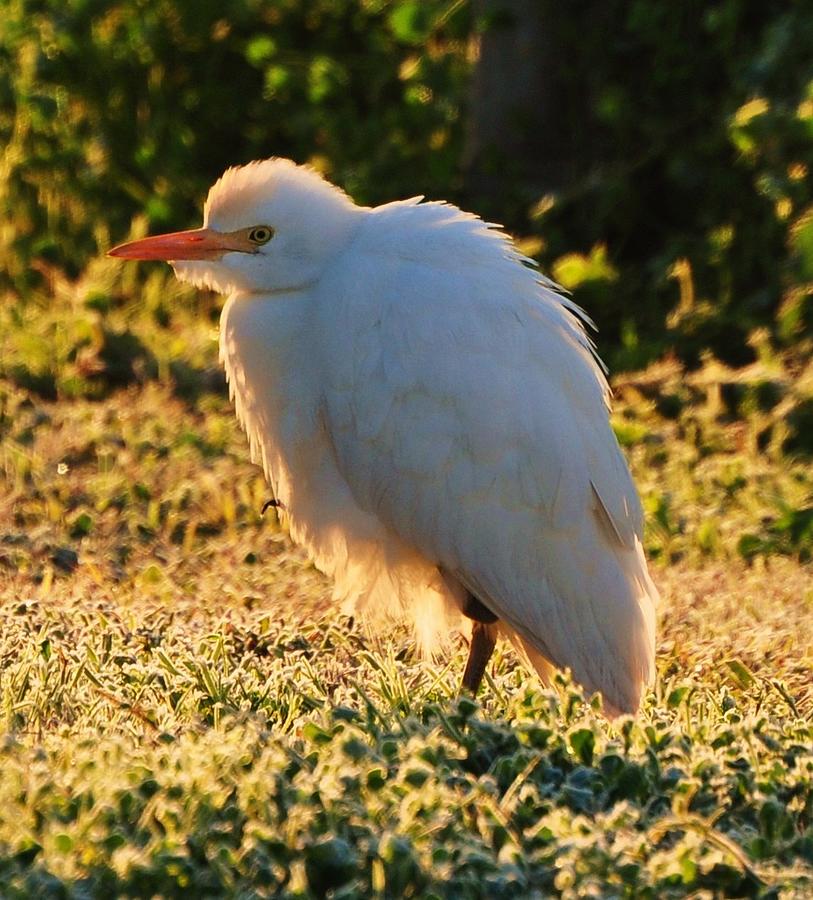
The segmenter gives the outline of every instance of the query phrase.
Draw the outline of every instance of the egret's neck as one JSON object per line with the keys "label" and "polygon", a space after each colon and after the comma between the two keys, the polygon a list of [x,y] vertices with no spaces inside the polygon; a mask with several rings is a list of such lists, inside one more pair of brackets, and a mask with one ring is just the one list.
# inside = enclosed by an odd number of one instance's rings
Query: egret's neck
{"label": "egret's neck", "polygon": [[311,318],[307,292],[268,295],[236,293],[228,299],[221,314],[220,351],[238,417],[248,435],[253,460],[261,462],[276,492],[285,490],[288,478],[284,461],[305,452],[318,427],[317,405],[318,399],[314,373],[308,358],[308,338]]}

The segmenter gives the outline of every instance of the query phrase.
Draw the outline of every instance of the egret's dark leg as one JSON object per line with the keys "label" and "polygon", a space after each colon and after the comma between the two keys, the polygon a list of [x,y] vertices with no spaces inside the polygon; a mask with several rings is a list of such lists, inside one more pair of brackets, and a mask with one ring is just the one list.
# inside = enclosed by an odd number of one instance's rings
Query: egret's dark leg
{"label": "egret's dark leg", "polygon": [[462,687],[476,695],[495,645],[496,641],[496,628],[492,625],[487,625],[476,621],[473,626],[468,658],[462,681]]}
{"label": "egret's dark leg", "polygon": [[462,687],[476,695],[496,642],[497,630],[495,625],[497,618],[477,597],[469,593],[462,611],[464,615],[474,621],[467,663],[462,680]]}

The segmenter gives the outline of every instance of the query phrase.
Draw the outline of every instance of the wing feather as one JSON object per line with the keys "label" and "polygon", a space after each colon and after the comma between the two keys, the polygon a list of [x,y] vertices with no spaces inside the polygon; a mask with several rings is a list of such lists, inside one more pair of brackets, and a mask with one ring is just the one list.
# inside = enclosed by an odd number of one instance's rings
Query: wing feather
{"label": "wing feather", "polygon": [[[532,659],[541,656],[558,667],[568,666],[589,690],[601,690],[614,709],[634,709],[653,668],[655,589],[648,575],[641,547],[642,519],[640,504],[627,467],[608,422],[609,388],[577,308],[523,262],[505,237],[478,220],[444,204],[393,204],[375,210],[347,256],[326,276],[317,308],[327,421],[339,467],[358,504],[384,521],[398,536],[458,579],[512,628]],[[350,344],[338,342],[338,333],[352,335]]]}

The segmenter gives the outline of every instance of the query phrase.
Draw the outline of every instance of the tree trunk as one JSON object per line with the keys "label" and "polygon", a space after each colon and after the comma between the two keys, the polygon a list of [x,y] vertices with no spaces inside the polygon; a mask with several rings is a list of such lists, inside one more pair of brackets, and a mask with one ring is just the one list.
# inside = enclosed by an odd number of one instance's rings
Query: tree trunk
{"label": "tree trunk", "polygon": [[557,36],[557,19],[567,14],[567,5],[550,0],[474,0],[474,11],[479,27],[476,40],[478,56],[472,83],[464,160],[465,183],[469,197],[488,207],[513,210],[521,216],[520,210],[542,194],[562,188],[572,176],[574,165],[564,124],[568,118],[561,114],[562,92],[556,88],[561,81],[559,73],[565,62]]}

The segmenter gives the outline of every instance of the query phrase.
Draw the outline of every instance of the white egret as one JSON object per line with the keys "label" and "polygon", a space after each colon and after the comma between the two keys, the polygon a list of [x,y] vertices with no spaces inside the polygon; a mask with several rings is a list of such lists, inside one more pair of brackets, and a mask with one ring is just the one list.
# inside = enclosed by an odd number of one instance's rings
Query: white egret
{"label": "white egret", "polygon": [[642,550],[642,511],[634,485],[609,423],[609,387],[585,327],[587,316],[524,258],[500,229],[449,204],[415,198],[371,208],[361,207],[314,171],[283,159],[271,159],[228,170],[208,193],[202,229],[146,238],[114,248],[113,257],[169,260],[180,279],[227,294],[220,325],[220,351],[238,416],[248,435],[253,458],[261,462],[294,542],[302,544],[316,565],[334,579],[336,600],[379,624],[405,617],[414,623],[419,644],[432,653],[454,628],[470,631],[470,647],[463,685],[476,692],[498,634],[506,635],[545,681],[554,667],[568,667],[588,692],[601,691],[609,713],[634,712],[653,673],[656,592]]}

